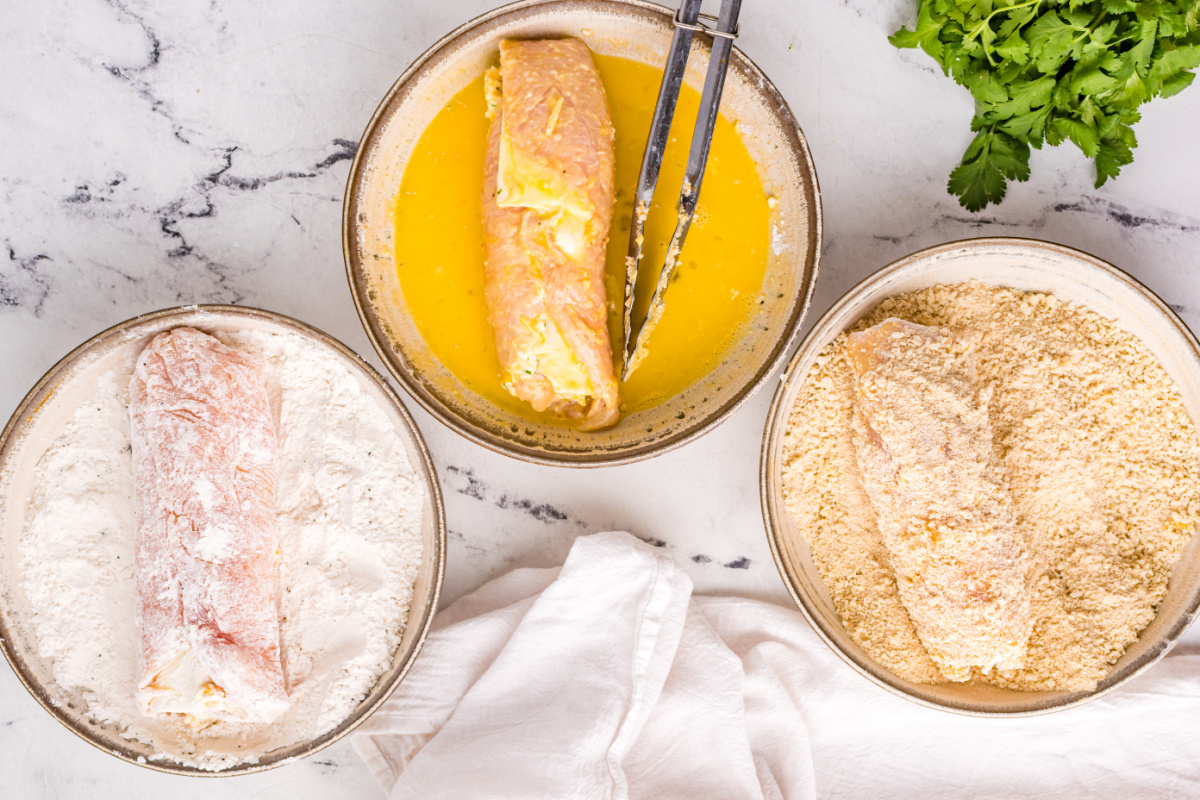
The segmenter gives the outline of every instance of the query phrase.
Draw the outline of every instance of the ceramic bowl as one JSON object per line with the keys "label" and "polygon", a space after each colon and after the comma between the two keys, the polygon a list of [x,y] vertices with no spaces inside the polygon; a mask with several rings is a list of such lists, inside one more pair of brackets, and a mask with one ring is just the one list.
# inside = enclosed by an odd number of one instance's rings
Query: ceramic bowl
{"label": "ceramic bowl", "polygon": [[[766,192],[777,200],[772,212],[772,245],[760,309],[724,361],[700,382],[652,409],[629,415],[609,430],[584,433],[565,426],[536,423],[500,407],[467,388],[437,360],[409,316],[393,259],[393,205],[410,155],[428,124],[452,97],[481,74],[494,59],[501,38],[581,37],[593,51],[662,66],[669,50],[673,28],[671,11],[641,0],[524,0],[488,13],[455,30],[427,51],[398,79],[367,126],[351,170],[344,204],[343,243],[348,278],[362,322],[380,357],[404,388],[430,413],[466,437],[496,452],[547,465],[603,466],[640,460],[673,449],[710,431],[748,400],[781,364],[794,345],[815,281],[821,238],[820,200],[814,168],[803,134],[780,94],[744,53],[733,51],[721,111],[737,121]],[[691,87],[701,86],[709,52],[707,37],[697,35],[685,80]]]}
{"label": "ceramic bowl", "polygon": [[[335,339],[311,327],[275,313],[241,307],[213,305],[169,309],[130,319],[84,342],[49,370],[24,398],[0,436],[0,582],[0,649],[25,687],[48,712],[85,741],[121,759],[162,772],[205,776],[242,774],[264,770],[316,752],[348,734],[390,696],[415,659],[434,616],[444,570],[446,539],[445,515],[436,474],[421,435],[394,391],[371,366]],[[157,758],[153,746],[124,738],[115,727],[90,718],[85,699],[55,682],[50,663],[39,654],[30,618],[34,611],[23,588],[20,543],[36,465],[81,404],[94,394],[99,378],[115,368],[129,369],[154,334],[182,326],[190,326],[208,332],[249,330],[296,334],[330,353],[356,377],[363,391],[387,413],[406,447],[409,460],[427,489],[422,523],[423,557],[416,580],[408,622],[387,669],[354,711],[337,726],[318,737],[257,755],[257,763],[244,763],[213,772]],[[137,635],[130,619],[130,636]]]}
{"label": "ceramic bowl", "polygon": [[766,427],[760,465],[761,501],[770,544],[779,571],[797,604],[824,641],[854,669],[890,691],[927,706],[971,715],[990,716],[1029,715],[1059,710],[1084,703],[1115,689],[1159,660],[1194,619],[1200,606],[1200,536],[1194,537],[1174,567],[1168,592],[1152,621],[1093,691],[1022,692],[973,683],[926,685],[906,681],[876,663],[845,631],[805,541],[787,512],[781,487],[786,423],[810,367],[827,344],[889,297],[940,284],[954,284],[976,279],[992,285],[1050,293],[1062,300],[1082,304],[1141,339],[1176,383],[1191,419],[1200,421],[1200,344],[1176,314],[1149,290],[1117,268],[1083,252],[1047,242],[1017,239],[991,238],[955,242],[923,250],[887,266],[850,290],[818,321],[795,354],[774,397]]}

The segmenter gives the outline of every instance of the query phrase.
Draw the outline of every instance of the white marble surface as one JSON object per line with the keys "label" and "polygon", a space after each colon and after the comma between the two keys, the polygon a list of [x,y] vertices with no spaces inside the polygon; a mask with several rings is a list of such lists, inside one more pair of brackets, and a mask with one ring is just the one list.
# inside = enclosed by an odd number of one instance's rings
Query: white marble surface
{"label": "white marble surface", "polygon": [[[355,143],[377,102],[407,64],[442,34],[497,3],[493,0],[248,0],[236,4],[215,0],[5,0],[0,65],[0,408],[5,416],[49,365],[94,332],[141,312],[183,303],[232,302],[282,311],[322,328],[374,360],[345,284],[339,230],[342,193]],[[1082,248],[1125,268],[1169,301],[1196,330],[1200,325],[1200,151],[1200,88],[1146,107],[1135,163],[1115,182],[1094,191],[1091,165],[1071,146],[1034,152],[1032,181],[1014,186],[1002,206],[971,216],[943,188],[969,137],[970,98],[920,53],[894,51],[885,36],[913,15],[914,0],[746,0],[739,44],[781,88],[809,139],[822,187],[826,244],[809,324],[852,284],[889,261],[927,245],[979,234],[1032,236]],[[757,496],[757,459],[769,395],[765,391],[704,440],[648,463],[596,471],[544,470],[472,446],[409,403],[431,448],[444,487],[451,535],[444,596],[448,601],[515,565],[555,565],[580,533],[620,527],[662,542],[686,564],[700,591],[733,592],[787,603],[765,540]],[[79,741],[37,706],[6,668],[0,668],[0,797],[203,797],[321,798],[379,795],[347,744],[266,774],[213,782],[164,776],[121,763]]]}

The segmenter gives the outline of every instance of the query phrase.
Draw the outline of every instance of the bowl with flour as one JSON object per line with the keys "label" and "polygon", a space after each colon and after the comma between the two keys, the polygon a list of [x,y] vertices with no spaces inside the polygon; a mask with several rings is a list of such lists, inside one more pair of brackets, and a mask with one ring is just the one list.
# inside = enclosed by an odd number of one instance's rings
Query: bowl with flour
{"label": "bowl with flour", "polygon": [[[1200,510],[1200,445],[1193,420],[1200,420],[1200,344],[1169,307],[1123,271],[1080,251],[1041,241],[995,238],[952,242],[915,253],[886,267],[851,290],[818,321],[790,363],[770,409],[760,465],[761,501],[773,555],[792,596],[826,643],[856,670],[885,688],[924,705],[965,714],[993,716],[1038,714],[1074,706],[1111,691],[1161,658],[1196,616],[1200,603],[1200,538],[1193,535]],[[993,428],[993,453],[1032,558],[1029,583],[1035,621],[1024,668],[973,674],[967,682],[946,681],[926,653],[898,594],[894,572],[858,468],[850,430],[854,404],[853,376],[845,354],[845,336],[891,317],[944,328],[973,342]]]}
{"label": "bowl with flour", "polygon": [[[43,707],[82,739],[122,759],[160,771],[196,775],[231,775],[263,770],[311,754],[348,734],[386,699],[414,661],[434,616],[444,568],[445,524],[441,495],[424,441],[397,396],[374,369],[338,341],[308,326],[272,312],[229,306],[190,306],[156,312],[124,322],[90,339],[53,367],[21,402],[0,439],[0,646],[20,680]],[[134,485],[130,447],[129,382],[138,355],[155,334],[187,325],[261,359],[278,439],[275,503],[280,552],[276,588],[280,620],[280,651],[291,707],[272,723],[193,726],[172,717],[143,717],[136,701],[139,643],[136,616]]]}

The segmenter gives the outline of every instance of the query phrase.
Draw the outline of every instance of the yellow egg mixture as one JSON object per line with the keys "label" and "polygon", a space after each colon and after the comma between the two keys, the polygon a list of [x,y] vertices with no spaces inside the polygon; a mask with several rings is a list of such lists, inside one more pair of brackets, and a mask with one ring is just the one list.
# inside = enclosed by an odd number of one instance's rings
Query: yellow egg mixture
{"label": "yellow egg mixture", "polygon": [[[484,302],[483,235],[480,213],[488,123],[482,75],[453,98],[426,129],[408,162],[395,206],[395,258],[407,308],[436,358],[471,389],[502,407],[536,421],[551,421],[504,390]],[[666,311],[650,339],[647,357],[621,388],[621,411],[625,415],[655,406],[699,381],[722,361],[759,305],[769,249],[769,209],[756,167],[731,122],[721,116],[716,127],[697,212],[666,298]],[[615,361],[620,364],[622,308],[632,200],[662,74],[659,69],[631,60],[593,54],[606,91],[616,134],[616,206],[607,255],[608,316]],[[699,102],[699,93],[685,86],[682,90],[647,227],[634,318],[643,317],[676,223],[675,210]]]}

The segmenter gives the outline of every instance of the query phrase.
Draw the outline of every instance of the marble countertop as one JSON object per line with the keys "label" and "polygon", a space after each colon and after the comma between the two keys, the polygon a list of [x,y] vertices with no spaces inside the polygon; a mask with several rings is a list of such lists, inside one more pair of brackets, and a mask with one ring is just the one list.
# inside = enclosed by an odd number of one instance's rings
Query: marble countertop
{"label": "marble countertop", "polygon": [[[360,326],[344,276],[339,234],[343,190],[358,138],[380,98],[411,60],[456,25],[499,4],[494,0],[224,1],[16,0],[5,5],[5,41],[0,54],[0,408],[6,417],[45,369],[91,334],[139,313],[185,303],[228,302],[262,307],[297,317],[336,336],[380,366]],[[972,100],[921,53],[892,49],[885,36],[915,15],[913,0],[747,0],[738,44],[776,83],[805,130],[821,181],[826,242],[809,325],[850,286],[890,261],[928,245],[970,236],[1011,235],[1047,239],[1086,250],[1129,271],[1170,303],[1194,330],[1200,330],[1200,155],[1200,88],[1146,106],[1135,163],[1101,190],[1092,189],[1093,167],[1072,145],[1033,152],[1031,181],[1011,186],[1003,205],[970,215],[945,190],[946,179],[968,142]],[[704,439],[652,461],[596,471],[551,470],[517,462],[472,445],[408,402],[432,452],[446,496],[450,538],[444,597],[448,602],[512,567],[559,564],[576,535],[620,528],[663,543],[685,566],[700,592],[730,592],[789,604],[767,547],[758,501],[757,466],[769,389]],[[214,784],[153,773],[119,762],[76,739],[34,703],[7,668],[0,668],[0,797],[209,797]],[[224,797],[376,797],[379,792],[347,743],[296,764],[219,784]]]}

